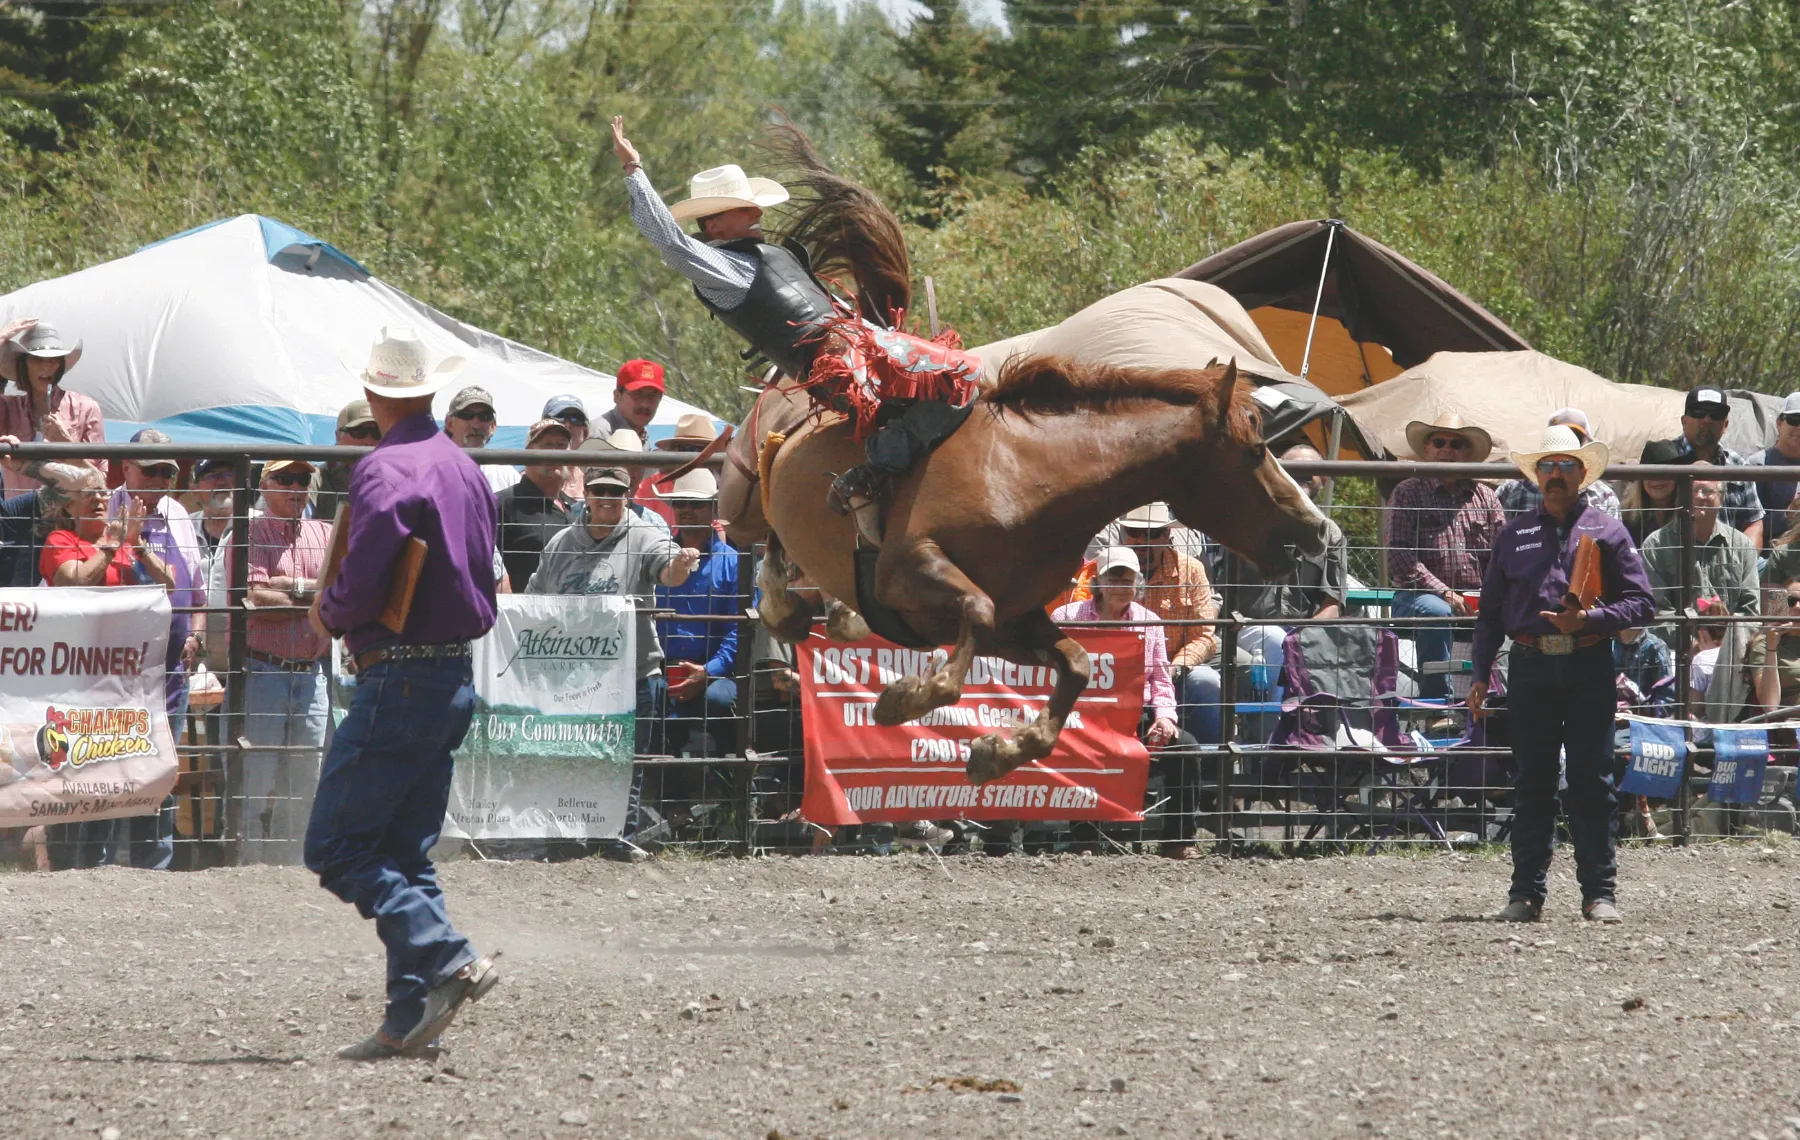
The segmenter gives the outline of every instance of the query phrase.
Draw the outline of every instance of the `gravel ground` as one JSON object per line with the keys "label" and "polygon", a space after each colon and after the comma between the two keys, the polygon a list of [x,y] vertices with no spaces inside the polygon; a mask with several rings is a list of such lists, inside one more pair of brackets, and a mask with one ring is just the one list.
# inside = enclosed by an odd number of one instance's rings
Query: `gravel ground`
{"label": "gravel ground", "polygon": [[1584,926],[1565,854],[1559,854],[1548,920],[1530,928],[1483,921],[1504,899],[1507,863],[1484,855],[1263,860],[857,858],[448,865],[445,876],[455,918],[485,947],[504,947],[505,983],[454,1026],[437,1061],[342,1064],[332,1052],[376,1025],[382,976],[373,929],[295,870],[256,868],[179,875],[118,871],[0,876],[0,929],[12,978],[0,1001],[0,1133],[7,1137],[364,1136],[688,1138],[1159,1136],[1779,1137],[1800,1132],[1800,999],[1795,918],[1800,845],[1627,852],[1620,928]]}

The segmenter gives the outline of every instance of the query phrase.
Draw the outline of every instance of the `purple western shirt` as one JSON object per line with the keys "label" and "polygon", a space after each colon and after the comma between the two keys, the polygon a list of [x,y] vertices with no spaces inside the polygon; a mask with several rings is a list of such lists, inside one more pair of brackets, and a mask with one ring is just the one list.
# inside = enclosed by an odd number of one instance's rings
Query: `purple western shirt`
{"label": "purple western shirt", "polygon": [[[346,647],[354,654],[381,642],[433,644],[475,640],[492,628],[496,617],[494,561],[497,538],[497,500],[479,466],[440,429],[429,413],[421,412],[396,424],[354,468],[350,486],[352,518],[349,542],[341,572],[321,599],[320,614],[329,629],[345,632]],[[405,543],[414,536],[424,540],[428,548],[405,629],[397,638],[377,621],[385,604],[393,567]]]}
{"label": "purple western shirt", "polygon": [[1559,632],[1541,613],[1561,608],[1580,537],[1591,537],[1600,549],[1604,590],[1601,599],[1588,610],[1588,621],[1581,634],[1611,634],[1625,628],[1647,624],[1653,616],[1654,606],[1646,569],[1622,522],[1583,502],[1579,502],[1565,533],[1555,518],[1543,510],[1521,515],[1505,525],[1496,539],[1483,583],[1472,645],[1473,681],[1487,683],[1504,634],[1539,636]]}

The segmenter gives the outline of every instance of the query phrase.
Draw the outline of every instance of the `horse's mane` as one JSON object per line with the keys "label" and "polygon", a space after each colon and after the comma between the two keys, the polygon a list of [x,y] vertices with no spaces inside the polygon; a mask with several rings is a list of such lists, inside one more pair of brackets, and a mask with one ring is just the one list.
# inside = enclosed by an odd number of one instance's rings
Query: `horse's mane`
{"label": "horse's mane", "polygon": [[[1023,355],[1010,358],[1002,365],[995,383],[981,394],[983,402],[1027,416],[1052,416],[1084,411],[1110,412],[1127,403],[1144,401],[1193,406],[1212,400],[1231,369],[1214,361],[1205,368],[1156,369],[1084,362],[1051,355]],[[1248,448],[1260,442],[1260,419],[1247,385],[1239,384],[1233,395],[1229,429],[1233,441]]]}
{"label": "horse's mane", "polygon": [[773,234],[778,239],[793,239],[809,249],[819,275],[851,278],[856,282],[858,307],[864,317],[885,326],[911,307],[912,294],[909,259],[899,220],[877,196],[865,188],[833,172],[818,153],[806,134],[776,107],[776,120],[767,126],[762,148],[782,174],[794,211]]}

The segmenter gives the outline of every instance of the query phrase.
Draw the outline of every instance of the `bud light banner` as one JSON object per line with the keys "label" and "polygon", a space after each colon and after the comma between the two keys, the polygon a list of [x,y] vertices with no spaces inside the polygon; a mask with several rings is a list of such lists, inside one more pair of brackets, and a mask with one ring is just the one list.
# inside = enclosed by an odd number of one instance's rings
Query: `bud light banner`
{"label": "bud light banner", "polygon": [[172,614],[167,594],[158,587],[0,589],[0,829],[152,814],[172,789],[179,766],[167,716],[164,663]]}
{"label": "bud light banner", "polygon": [[1762,728],[1735,728],[1715,727],[1713,731],[1714,759],[1712,778],[1709,785],[1708,798],[1718,804],[1755,804],[1761,800],[1763,789],[1763,780],[1769,757],[1767,730]]}
{"label": "bud light banner", "polygon": [[629,601],[611,595],[499,595],[496,626],[475,645],[473,663],[477,702],[470,731],[458,751],[444,836],[469,839],[544,838],[586,839],[616,837],[624,821],[634,753],[636,678],[635,620]]}
{"label": "bud light banner", "polygon": [[1620,787],[1621,792],[1659,799],[1672,799],[1677,795],[1687,753],[1686,728],[1681,724],[1633,719],[1629,721],[1631,748],[1631,760]]}

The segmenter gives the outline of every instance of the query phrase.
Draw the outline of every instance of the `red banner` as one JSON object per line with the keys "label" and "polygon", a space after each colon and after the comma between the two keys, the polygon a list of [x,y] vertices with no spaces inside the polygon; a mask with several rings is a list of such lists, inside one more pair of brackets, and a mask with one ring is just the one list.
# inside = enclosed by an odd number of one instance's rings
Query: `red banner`
{"label": "red banner", "polygon": [[992,731],[1010,732],[1040,715],[1054,684],[1054,670],[977,656],[968,674],[960,701],[901,726],[881,727],[872,720],[876,699],[887,685],[902,675],[924,675],[941,665],[945,652],[903,649],[875,636],[852,644],[812,638],[799,647],[806,775],[803,815],[828,826],[927,819],[1140,820],[1149,759],[1136,733],[1143,705],[1144,668],[1141,636],[1131,630],[1082,630],[1079,638],[1090,655],[1091,677],[1049,758],[1023,766],[1002,780],[976,787],[964,777],[969,742]]}

